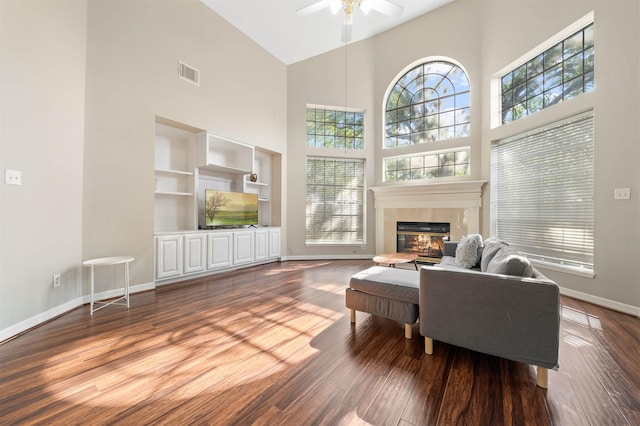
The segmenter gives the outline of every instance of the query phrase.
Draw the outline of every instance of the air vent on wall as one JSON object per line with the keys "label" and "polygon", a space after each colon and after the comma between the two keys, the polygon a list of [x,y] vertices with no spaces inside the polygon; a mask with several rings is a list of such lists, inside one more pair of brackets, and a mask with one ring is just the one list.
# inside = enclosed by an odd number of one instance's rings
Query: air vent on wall
{"label": "air vent on wall", "polygon": [[179,62],[179,78],[180,78],[198,86],[199,86],[199,70],[196,69],[182,62]]}

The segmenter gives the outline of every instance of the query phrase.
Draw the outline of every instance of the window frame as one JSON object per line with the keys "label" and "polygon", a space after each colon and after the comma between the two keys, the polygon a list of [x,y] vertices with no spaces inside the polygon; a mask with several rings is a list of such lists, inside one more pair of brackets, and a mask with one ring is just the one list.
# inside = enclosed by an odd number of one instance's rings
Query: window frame
{"label": "window frame", "polygon": [[[508,125],[522,120],[515,120],[505,124],[502,123],[502,102],[501,83],[502,77],[509,72],[516,69],[561,42],[588,26],[595,23],[593,10],[559,32],[549,38],[534,48],[513,61],[498,71],[491,77],[490,86],[490,95],[491,99],[490,114],[490,128],[494,129],[499,127]],[[595,65],[594,67],[594,83],[596,78]],[[589,93],[584,91],[582,94]]]}
{"label": "window frame", "polygon": [[[305,245],[309,246],[318,245],[324,246],[331,245],[339,246],[354,245],[362,245],[366,244],[366,217],[367,195],[366,172],[366,158],[344,157],[334,157],[319,155],[307,155],[306,159],[307,175],[305,189],[306,198],[305,203]],[[309,203],[310,193],[310,184],[308,176],[310,160],[317,160],[334,162],[336,164],[340,162],[349,162],[360,163],[361,179],[361,185],[351,189],[359,189],[361,202],[354,204],[360,211],[356,214],[347,215],[360,219],[360,225],[359,234],[360,238],[352,239],[324,239],[324,238],[312,239],[308,238],[310,234],[319,233],[324,232],[320,229],[312,230],[310,232],[309,223],[310,214],[309,209],[321,203]],[[314,182],[313,185],[324,187],[326,193],[331,193],[332,186],[329,184],[329,180],[325,178],[320,182]],[[325,219],[339,217],[345,215],[337,214],[330,215],[322,215]],[[347,233],[353,231],[343,231],[332,228],[331,233]],[[335,193],[335,204],[341,205]],[[325,207],[328,204],[325,198],[322,203]],[[334,184],[333,189],[337,188]]]}
{"label": "window frame", "polygon": [[[382,131],[384,136],[382,140],[382,147],[383,151],[399,149],[410,146],[417,146],[432,143],[459,139],[471,136],[471,83],[468,73],[461,64],[451,58],[441,57],[428,57],[414,62],[402,70],[392,81],[383,97],[382,114]],[[418,76],[422,78],[433,74],[425,72],[425,68],[432,64],[444,63],[461,72],[467,85],[465,90],[460,90],[452,83],[453,92],[447,93],[432,99],[413,102],[401,106],[397,105],[392,109],[388,108],[391,97],[398,86],[404,92]],[[388,118],[391,113],[396,113],[396,120],[392,123],[398,124],[406,122],[422,121],[430,117],[436,117],[438,123],[437,127],[400,134],[398,131],[393,135],[388,134],[389,123]],[[451,99],[454,107],[441,110],[439,104],[437,110],[431,114],[425,113],[428,103],[439,102]],[[423,140],[419,142],[413,142],[412,140],[419,137],[421,133],[425,135],[433,131],[437,132],[438,138],[431,140]],[[405,120],[401,120],[397,116],[400,110],[409,109],[409,117]],[[453,122],[440,126],[441,115],[450,115]],[[453,136],[440,138],[440,131],[445,129],[453,129]],[[457,112],[467,110],[467,121],[458,121]],[[456,137],[456,126],[466,126],[467,132]],[[416,117],[412,117],[412,110],[420,111],[420,106],[424,106],[425,110]],[[457,100],[462,97],[466,98],[467,102],[463,105],[457,106]],[[388,138],[396,138],[395,146],[388,146]],[[402,85],[403,80],[412,74],[416,74],[414,78]],[[432,88],[423,86],[421,90],[417,90],[412,97],[418,93]],[[400,138],[410,140],[404,144],[397,144]],[[444,81],[451,72],[449,69],[440,81]],[[422,72],[415,71],[422,66]]]}
{"label": "window frame", "polygon": [[[389,156],[382,158],[382,179],[384,183],[397,182],[426,181],[436,179],[457,178],[470,176],[471,172],[471,149],[468,145],[445,150],[433,151],[426,151],[409,154],[393,156]],[[387,167],[387,162],[394,160],[405,160],[414,163],[407,168],[401,169],[396,168],[394,171],[397,173],[404,169],[411,175],[421,174],[421,176],[413,178],[389,180],[388,175],[389,171]],[[439,156],[442,155],[454,155],[453,163],[449,165],[443,165],[438,160],[438,165],[434,167],[429,167],[424,164],[424,157],[431,156]],[[466,162],[456,163],[456,155],[462,152],[466,152]],[[454,174],[448,175],[440,176],[441,170],[446,167],[453,167]],[[466,165],[466,174],[462,175],[455,174],[456,167]],[[436,169],[438,176],[425,176],[427,169]],[[422,166],[416,163],[421,163],[420,156],[422,159]]]}
{"label": "window frame", "polygon": [[[594,136],[595,112],[590,109],[492,142],[491,149],[491,214],[491,235],[504,239],[526,255],[535,264],[541,267],[590,278],[594,277],[595,261],[595,179],[595,140]],[[516,159],[510,160],[511,168],[507,171],[497,155],[507,154],[503,148],[516,147],[521,142],[521,149],[527,151],[527,159],[534,159],[520,162]],[[579,146],[575,124],[590,119],[589,152]],[[516,188],[502,189],[508,196],[501,196],[498,188],[504,186],[503,172],[524,180],[529,186],[521,192]],[[563,217],[587,219],[587,226],[582,229],[583,237],[578,237],[574,228],[562,228]],[[501,211],[529,220],[536,216],[532,226],[506,219],[509,235],[501,233]],[[564,247],[575,246],[581,238],[586,255],[573,254],[563,258],[550,254],[554,252],[568,252]],[[540,166],[557,167],[558,161],[567,164],[568,169],[561,179],[557,173],[543,174]],[[567,158],[575,159],[580,157],[568,152],[576,146],[580,147],[577,151],[591,162],[587,165],[582,164],[578,167],[571,163],[566,163]],[[499,206],[502,200],[512,196],[522,198],[508,206]],[[546,233],[545,245],[540,243],[541,235],[529,236],[531,229]],[[572,204],[565,202],[572,197],[586,196],[591,199],[581,199]],[[562,193],[562,199],[543,194],[551,189],[553,194]],[[544,146],[537,147],[534,140],[539,135]],[[557,135],[562,131],[574,130],[569,136]],[[565,210],[568,205],[580,207],[569,211]],[[549,151],[551,144],[563,144]],[[591,186],[586,189],[580,185],[588,182]],[[548,135],[554,135],[559,136],[552,140]],[[520,213],[521,206],[529,206]],[[540,225],[545,223],[554,225],[549,227]],[[552,208],[555,215],[548,215]],[[585,247],[590,247],[590,253]],[[547,155],[553,156],[548,160]]]}

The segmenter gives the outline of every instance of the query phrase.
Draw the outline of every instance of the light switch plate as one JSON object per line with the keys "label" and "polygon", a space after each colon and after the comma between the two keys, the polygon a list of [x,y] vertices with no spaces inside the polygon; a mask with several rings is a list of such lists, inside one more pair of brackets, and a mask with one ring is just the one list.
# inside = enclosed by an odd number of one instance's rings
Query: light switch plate
{"label": "light switch plate", "polygon": [[626,200],[630,199],[630,188],[616,188],[614,192],[614,199],[617,200]]}
{"label": "light switch plate", "polygon": [[8,169],[5,169],[5,183],[7,184],[18,185],[22,185],[22,180],[21,171]]}

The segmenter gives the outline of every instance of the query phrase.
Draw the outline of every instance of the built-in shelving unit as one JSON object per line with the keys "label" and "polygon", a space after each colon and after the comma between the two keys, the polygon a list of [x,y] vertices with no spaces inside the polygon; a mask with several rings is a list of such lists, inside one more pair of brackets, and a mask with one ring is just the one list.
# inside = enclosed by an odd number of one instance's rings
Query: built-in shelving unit
{"label": "built-in shelving unit", "polygon": [[[196,275],[274,260],[280,257],[280,207],[279,203],[281,155],[225,138],[213,135],[203,130],[162,118],[157,116],[155,142],[155,177],[154,202],[156,262],[156,279],[160,283],[168,283]],[[225,191],[254,193],[258,195],[259,223],[260,227],[223,230],[204,229],[204,194],[206,189]],[[257,174],[257,180],[253,183],[250,178],[251,173]],[[277,192],[278,203],[274,203],[274,196]]]}

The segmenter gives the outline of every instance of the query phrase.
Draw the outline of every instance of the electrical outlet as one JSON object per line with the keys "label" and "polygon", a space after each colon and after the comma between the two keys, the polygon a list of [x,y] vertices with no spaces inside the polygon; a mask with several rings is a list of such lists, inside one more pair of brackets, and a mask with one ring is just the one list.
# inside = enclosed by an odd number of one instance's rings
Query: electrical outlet
{"label": "electrical outlet", "polygon": [[54,273],[52,282],[53,284],[53,288],[59,287],[61,284],[61,274],[57,273],[59,274],[55,274]]}
{"label": "electrical outlet", "polygon": [[630,198],[630,188],[616,188],[614,191],[614,199],[617,200],[629,200]]}

